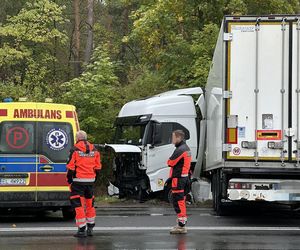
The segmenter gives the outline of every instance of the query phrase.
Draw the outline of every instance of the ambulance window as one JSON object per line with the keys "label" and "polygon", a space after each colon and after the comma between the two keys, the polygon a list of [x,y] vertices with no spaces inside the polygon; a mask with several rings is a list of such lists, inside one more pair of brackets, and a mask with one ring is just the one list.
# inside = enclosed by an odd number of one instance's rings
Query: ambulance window
{"label": "ambulance window", "polygon": [[32,122],[2,122],[0,125],[0,153],[17,154],[35,154],[35,135],[34,137],[35,124]]}
{"label": "ambulance window", "polygon": [[73,132],[71,124],[67,123],[47,122],[39,122],[38,125],[39,142],[38,153],[47,157],[53,162],[67,162],[68,155],[70,150],[74,143]]}

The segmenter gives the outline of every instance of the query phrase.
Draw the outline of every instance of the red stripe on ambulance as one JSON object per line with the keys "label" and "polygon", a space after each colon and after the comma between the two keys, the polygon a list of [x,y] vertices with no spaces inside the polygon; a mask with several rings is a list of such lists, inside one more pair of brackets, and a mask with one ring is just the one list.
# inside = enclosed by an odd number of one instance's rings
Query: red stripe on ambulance
{"label": "red stripe on ambulance", "polygon": [[0,116],[7,116],[7,109],[0,109]]}
{"label": "red stripe on ambulance", "polygon": [[38,182],[38,186],[67,186],[66,173],[39,173],[38,176],[37,180]]}
{"label": "red stripe on ambulance", "polygon": [[73,111],[66,111],[66,118],[74,118],[73,113]]}

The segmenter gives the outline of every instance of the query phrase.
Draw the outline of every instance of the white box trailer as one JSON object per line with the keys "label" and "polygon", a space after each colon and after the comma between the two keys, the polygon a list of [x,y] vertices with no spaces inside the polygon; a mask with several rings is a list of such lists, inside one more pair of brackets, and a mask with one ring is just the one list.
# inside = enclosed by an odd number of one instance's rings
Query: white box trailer
{"label": "white box trailer", "polygon": [[206,88],[206,112],[207,133],[205,159],[203,174],[211,178],[213,195],[214,208],[220,214],[225,205],[237,201],[256,201],[287,202],[296,203],[300,201],[300,135],[299,131],[300,121],[300,16],[283,15],[285,16],[243,16],[239,17],[231,16],[225,17],[220,31]]}

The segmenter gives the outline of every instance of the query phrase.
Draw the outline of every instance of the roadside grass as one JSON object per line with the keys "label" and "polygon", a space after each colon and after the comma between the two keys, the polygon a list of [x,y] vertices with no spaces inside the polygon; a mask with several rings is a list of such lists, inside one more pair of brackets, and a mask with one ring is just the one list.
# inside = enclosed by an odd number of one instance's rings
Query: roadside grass
{"label": "roadside grass", "polygon": [[106,206],[110,205],[115,206],[131,206],[129,205],[136,206],[164,206],[168,205],[168,203],[159,199],[155,198],[150,199],[144,202],[145,203],[140,203],[139,200],[129,198],[119,199],[118,197],[114,196],[113,197],[106,195],[102,195],[95,198],[95,202],[97,206]]}
{"label": "roadside grass", "polygon": [[[140,206],[145,207],[150,206],[155,207],[153,206],[160,207],[168,207],[172,205],[163,200],[158,198],[152,198],[148,200],[141,204],[138,200],[129,198],[120,199],[116,196],[102,195],[98,195],[95,199],[96,206]],[[192,203],[191,204],[187,203],[188,208],[189,207],[196,207],[211,208],[212,206],[212,202],[211,200],[207,200],[207,201]]]}
{"label": "roadside grass", "polygon": [[95,197],[95,202],[100,204],[109,204],[120,203],[125,199],[119,199],[118,197],[105,195],[103,195]]}

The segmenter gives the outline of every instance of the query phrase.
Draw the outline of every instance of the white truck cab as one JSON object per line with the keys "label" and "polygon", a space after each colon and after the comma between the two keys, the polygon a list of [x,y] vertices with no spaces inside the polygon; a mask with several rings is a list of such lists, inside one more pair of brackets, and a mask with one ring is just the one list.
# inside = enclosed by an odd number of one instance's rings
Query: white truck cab
{"label": "white truck cab", "polygon": [[[199,145],[200,114],[204,111],[204,101],[203,92],[200,87],[190,88],[170,91],[148,98],[132,101],[124,105],[119,113],[115,123],[116,128],[115,139],[115,144],[108,144],[107,147],[112,148],[115,154],[115,161],[114,170],[115,180],[109,188],[110,195],[114,193],[122,196],[137,193],[141,195],[144,191],[149,190],[155,192],[163,190],[169,175],[169,168],[166,163],[175,148],[171,141],[172,131],[179,129],[183,130],[186,135],[186,141],[191,150],[192,156],[192,166],[195,167]],[[195,102],[192,96],[196,97],[199,99]]]}

